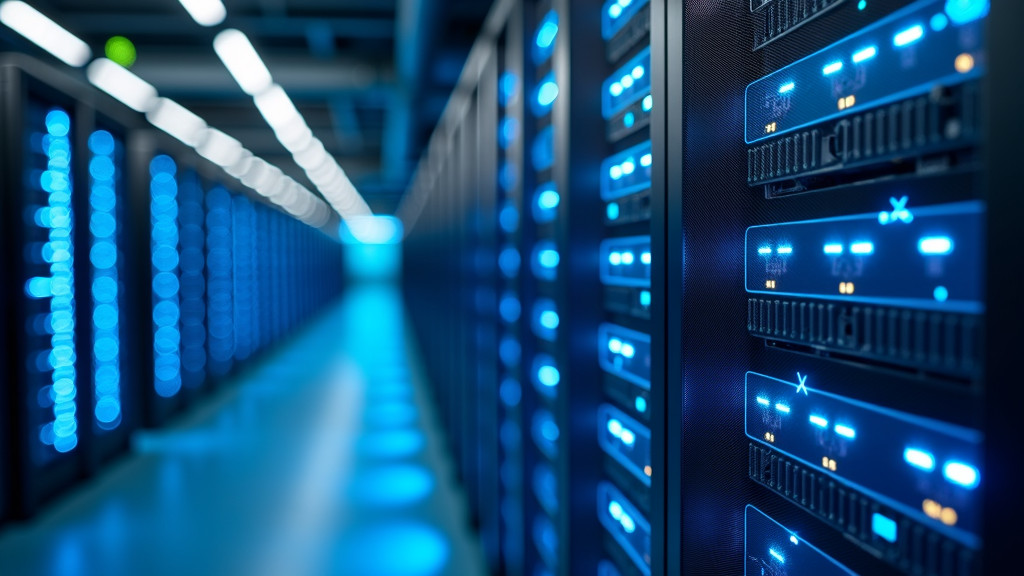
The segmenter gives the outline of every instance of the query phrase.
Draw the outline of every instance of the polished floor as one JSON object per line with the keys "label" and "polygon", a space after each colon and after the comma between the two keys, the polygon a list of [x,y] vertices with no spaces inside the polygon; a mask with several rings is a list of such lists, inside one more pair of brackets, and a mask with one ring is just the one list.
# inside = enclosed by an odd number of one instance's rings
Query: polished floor
{"label": "polished floor", "polygon": [[407,332],[400,293],[388,284],[351,287],[341,302],[284,345],[171,428],[135,434],[132,453],[52,505],[31,522],[0,528],[0,574],[41,576],[198,575],[291,576],[318,575],[387,576],[472,576],[486,573],[465,509]]}

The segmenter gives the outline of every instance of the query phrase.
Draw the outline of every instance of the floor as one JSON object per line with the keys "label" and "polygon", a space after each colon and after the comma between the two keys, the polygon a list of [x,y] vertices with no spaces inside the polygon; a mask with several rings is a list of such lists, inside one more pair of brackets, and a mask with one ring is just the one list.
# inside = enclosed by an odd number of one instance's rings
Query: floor
{"label": "floor", "polygon": [[458,489],[411,341],[407,337],[401,294],[394,286],[377,284],[351,287],[342,300],[297,336],[170,428],[135,434],[132,453],[51,506],[33,521],[0,529],[0,573],[7,575],[231,575],[472,576],[485,573],[483,558],[468,522],[462,492]]}

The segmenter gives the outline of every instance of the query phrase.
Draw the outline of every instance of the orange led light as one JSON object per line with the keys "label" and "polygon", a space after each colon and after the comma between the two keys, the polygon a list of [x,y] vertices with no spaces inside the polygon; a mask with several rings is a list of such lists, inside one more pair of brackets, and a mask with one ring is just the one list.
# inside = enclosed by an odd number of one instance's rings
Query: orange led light
{"label": "orange led light", "polygon": [[973,56],[968,53],[961,53],[955,58],[954,66],[958,73],[965,73],[969,72],[974,68],[975,62]]}

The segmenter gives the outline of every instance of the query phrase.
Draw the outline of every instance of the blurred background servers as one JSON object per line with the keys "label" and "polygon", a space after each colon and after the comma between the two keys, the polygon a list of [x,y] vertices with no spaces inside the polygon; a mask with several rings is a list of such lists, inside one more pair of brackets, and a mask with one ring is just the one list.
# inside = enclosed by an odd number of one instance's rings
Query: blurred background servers
{"label": "blurred background servers", "polygon": [[132,6],[110,1],[2,0],[0,9],[0,260],[4,268],[0,380],[0,575],[237,574],[640,576],[676,574],[966,576],[1014,572],[1019,544],[1019,327],[1024,321],[1018,223],[1024,212],[1019,173],[1024,5],[1010,0],[378,0],[161,0]]}

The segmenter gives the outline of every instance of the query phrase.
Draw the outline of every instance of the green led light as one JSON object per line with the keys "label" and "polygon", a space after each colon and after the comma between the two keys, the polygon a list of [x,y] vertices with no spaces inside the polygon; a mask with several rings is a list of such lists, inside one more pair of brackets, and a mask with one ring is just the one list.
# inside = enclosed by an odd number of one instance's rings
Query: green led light
{"label": "green led light", "polygon": [[135,46],[130,40],[122,36],[113,36],[105,43],[105,54],[107,58],[120,65],[126,68],[130,68],[135,63],[137,55]]}

